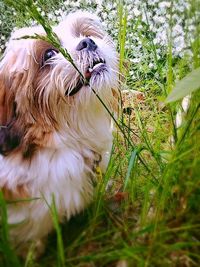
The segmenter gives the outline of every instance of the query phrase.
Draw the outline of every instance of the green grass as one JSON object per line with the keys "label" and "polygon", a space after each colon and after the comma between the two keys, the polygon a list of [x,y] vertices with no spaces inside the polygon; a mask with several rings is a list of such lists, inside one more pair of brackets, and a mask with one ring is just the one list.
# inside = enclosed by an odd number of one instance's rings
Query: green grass
{"label": "green grass", "polygon": [[[173,37],[171,33],[172,27],[169,31],[169,41],[165,61],[159,61],[152,35],[145,37],[138,34],[142,42],[145,53],[156,62],[156,71],[146,67],[148,62],[143,62],[134,67],[139,79],[132,80],[128,73],[128,69],[122,65],[132,51],[126,51],[125,46],[126,33],[131,30],[127,25],[127,11],[121,1],[118,5],[119,19],[119,25],[118,46],[120,50],[120,70],[125,77],[120,83],[127,82],[129,88],[139,90],[144,93],[144,100],[133,99],[134,110],[131,115],[120,114],[116,129],[111,159],[106,173],[97,184],[93,203],[83,213],[76,216],[69,221],[59,226],[58,222],[56,208],[54,204],[50,207],[56,231],[49,236],[45,253],[38,261],[34,260],[31,249],[26,262],[19,260],[9,245],[9,227],[7,223],[6,203],[0,194],[1,220],[0,251],[2,255],[0,259],[0,266],[23,266],[48,267],[52,266],[89,267],[110,267],[115,266],[119,260],[126,260],[128,267],[167,266],[173,267],[186,266],[200,266],[200,170],[200,91],[196,90],[191,95],[191,103],[180,128],[176,129],[174,122],[181,100],[168,103],[164,102],[167,96],[175,85],[175,81],[187,75],[192,69],[200,66],[199,56],[200,46],[198,34],[191,43],[192,59],[186,56],[180,59],[174,58],[172,52]],[[195,0],[191,0],[192,6],[189,16],[199,8]],[[199,33],[199,26],[197,22],[195,31]],[[169,14],[172,19],[171,8]],[[170,26],[174,26],[172,20]]]}

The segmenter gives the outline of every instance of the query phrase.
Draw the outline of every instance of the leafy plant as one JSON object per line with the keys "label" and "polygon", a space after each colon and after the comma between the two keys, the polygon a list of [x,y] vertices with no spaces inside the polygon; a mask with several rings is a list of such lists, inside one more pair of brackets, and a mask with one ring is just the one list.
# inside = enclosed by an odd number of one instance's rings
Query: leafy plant
{"label": "leafy plant", "polygon": [[197,68],[190,73],[180,81],[178,82],[173,90],[169,95],[166,100],[166,102],[171,102],[176,101],[190,94],[200,88],[200,68]]}

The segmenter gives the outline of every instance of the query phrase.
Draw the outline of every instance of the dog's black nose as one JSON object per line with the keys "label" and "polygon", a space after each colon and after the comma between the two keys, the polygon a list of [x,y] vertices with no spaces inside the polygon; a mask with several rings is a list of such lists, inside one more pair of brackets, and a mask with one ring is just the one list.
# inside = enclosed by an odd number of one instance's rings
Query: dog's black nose
{"label": "dog's black nose", "polygon": [[87,37],[88,38],[85,38],[81,41],[79,43],[76,48],[77,51],[85,50],[88,51],[95,51],[97,49],[97,45],[96,44],[92,39]]}

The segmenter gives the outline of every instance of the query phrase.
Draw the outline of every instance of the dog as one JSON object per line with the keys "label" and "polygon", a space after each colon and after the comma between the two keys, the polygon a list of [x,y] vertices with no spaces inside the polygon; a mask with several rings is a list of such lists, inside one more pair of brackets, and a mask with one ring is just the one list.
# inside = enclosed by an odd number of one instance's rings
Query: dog
{"label": "dog", "polygon": [[77,67],[88,83],[84,82],[80,74],[66,58],[51,44],[43,40],[30,38],[24,40],[24,36],[36,34],[46,36],[43,28],[39,26],[19,29],[12,33],[0,65],[0,188],[3,193],[5,200],[11,202],[8,206],[8,223],[15,226],[10,228],[10,241],[19,251],[23,251],[25,246],[33,241],[37,244],[41,244],[43,240],[53,228],[53,224],[49,207],[54,199],[58,215],[60,221],[67,219],[81,211],[91,202],[94,190],[93,181],[95,177],[95,166],[99,164],[103,173],[106,169],[110,155],[113,137],[113,124],[110,116],[95,94],[97,94],[108,108],[113,112],[116,105],[118,88],[118,56],[113,42],[111,38],[102,27],[101,23],[95,15],[80,11],[68,15],[65,20],[56,25],[53,30],[58,37],[63,48],[67,49]]}

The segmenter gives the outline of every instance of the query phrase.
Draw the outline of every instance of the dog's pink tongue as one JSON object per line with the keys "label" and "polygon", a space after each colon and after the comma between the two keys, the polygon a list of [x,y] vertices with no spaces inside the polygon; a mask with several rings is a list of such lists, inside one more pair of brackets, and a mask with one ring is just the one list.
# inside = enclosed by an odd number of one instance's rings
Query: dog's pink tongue
{"label": "dog's pink tongue", "polygon": [[91,72],[89,70],[85,72],[85,76],[86,80],[89,80],[91,77]]}

